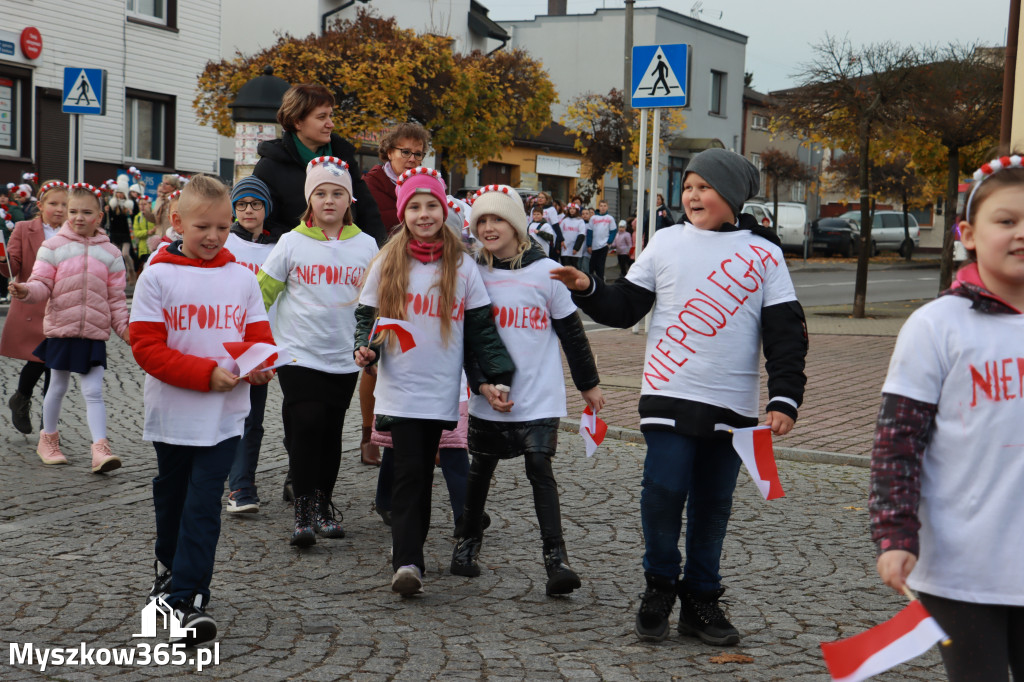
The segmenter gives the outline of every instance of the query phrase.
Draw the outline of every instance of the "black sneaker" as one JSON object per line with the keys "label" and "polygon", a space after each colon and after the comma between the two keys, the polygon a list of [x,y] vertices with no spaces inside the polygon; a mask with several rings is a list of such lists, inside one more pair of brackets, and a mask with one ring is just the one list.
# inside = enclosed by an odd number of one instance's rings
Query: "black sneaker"
{"label": "black sneaker", "polygon": [[672,612],[676,596],[675,585],[673,579],[646,573],[647,590],[641,594],[641,604],[635,620],[635,631],[640,640],[658,642],[662,641],[667,637],[669,630],[668,620]]}
{"label": "black sneaker", "polygon": [[158,561],[160,560],[154,560],[155,581],[146,601],[147,604],[158,599],[166,600],[170,593],[171,579],[171,570]]}
{"label": "black sneaker", "polygon": [[724,592],[724,588],[701,592],[687,590],[680,582],[678,586],[678,594],[681,605],[681,612],[677,629],[680,634],[698,637],[706,643],[718,646],[731,646],[739,643],[740,636],[736,628],[729,622],[719,604],[719,599]]}
{"label": "black sneaker", "polygon": [[174,608],[174,615],[178,620],[184,634],[172,635],[169,640],[171,644],[183,644],[187,646],[193,646],[211,641],[217,637],[217,626],[215,620],[205,612],[205,605],[208,601],[201,595],[195,595],[192,599],[180,602]]}

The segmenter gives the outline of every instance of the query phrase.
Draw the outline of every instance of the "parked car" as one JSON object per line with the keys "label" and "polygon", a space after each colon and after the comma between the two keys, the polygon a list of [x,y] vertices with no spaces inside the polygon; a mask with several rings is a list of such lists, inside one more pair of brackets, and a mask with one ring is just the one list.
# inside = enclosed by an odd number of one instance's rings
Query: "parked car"
{"label": "parked car", "polygon": [[853,221],[841,218],[823,218],[812,222],[811,231],[812,250],[824,251],[827,257],[837,253],[844,257],[851,257],[859,252],[860,236],[859,228]]}
{"label": "parked car", "polygon": [[[778,210],[777,233],[782,244],[783,249],[787,251],[802,251],[804,246],[805,233],[807,225],[806,205],[794,202],[778,202]],[[741,210],[742,213],[747,213],[753,216],[764,226],[771,227],[774,203],[766,203],[746,202]]]}
{"label": "parked car", "polygon": [[770,207],[759,203],[754,203],[748,202],[743,205],[741,212],[752,215],[762,227],[770,228],[773,223],[772,213]]}
{"label": "parked car", "polygon": [[[905,256],[903,245],[905,239],[904,220],[904,214],[899,211],[876,211],[873,217],[870,237],[871,241],[871,254],[875,255],[882,250],[897,250],[901,256]],[[920,243],[920,229],[916,219],[912,214],[908,214],[910,236],[913,241],[915,249]],[[853,221],[859,228],[861,215],[859,211],[848,211],[838,217]]]}

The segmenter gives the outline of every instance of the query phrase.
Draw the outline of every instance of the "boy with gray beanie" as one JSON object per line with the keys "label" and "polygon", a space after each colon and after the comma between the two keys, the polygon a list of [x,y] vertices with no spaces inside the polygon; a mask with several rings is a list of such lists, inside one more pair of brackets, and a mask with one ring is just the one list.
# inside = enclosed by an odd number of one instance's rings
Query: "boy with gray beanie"
{"label": "boy with gray beanie", "polygon": [[[554,268],[551,275],[572,289],[574,302],[598,323],[623,328],[632,326],[653,309],[638,407],[647,448],[641,498],[641,516],[645,542],[644,566],[646,586],[634,624],[640,639],[660,642],[668,635],[670,617],[677,597],[682,605],[677,630],[713,645],[735,645],[741,638],[718,604],[721,593],[720,559],[740,463],[728,433],[714,430],[717,423],[741,429],[758,425],[759,380],[758,359],[763,345],[769,394],[764,424],[779,436],[791,431],[805,386],[806,328],[778,239],[739,209],[758,189],[759,175],[755,167],[739,154],[715,148],[694,156],[683,175],[683,205],[688,222],[658,230],[624,279],[610,286],[571,267]],[[678,547],[686,507],[685,567]]]}

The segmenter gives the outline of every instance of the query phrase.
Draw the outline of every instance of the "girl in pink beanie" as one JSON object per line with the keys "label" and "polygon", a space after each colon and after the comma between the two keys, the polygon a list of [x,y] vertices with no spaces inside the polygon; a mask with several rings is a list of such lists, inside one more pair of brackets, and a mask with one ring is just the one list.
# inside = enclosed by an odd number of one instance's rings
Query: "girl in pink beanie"
{"label": "girl in pink beanie", "polygon": [[[443,429],[454,429],[459,419],[459,394],[463,362],[478,363],[491,388],[491,405],[496,409],[508,409],[507,396],[514,366],[492,320],[490,301],[476,266],[464,251],[461,238],[445,226],[448,209],[444,182],[436,170],[420,167],[403,172],[397,183],[397,206],[401,224],[370,266],[356,312],[355,361],[361,368],[379,362],[376,390],[376,429],[391,432],[395,456],[392,512],[393,568],[392,590],[406,597],[421,592],[425,566],[423,549],[429,527],[434,460]],[[373,334],[378,315],[391,326],[403,326],[412,336],[413,346],[391,329]]]}

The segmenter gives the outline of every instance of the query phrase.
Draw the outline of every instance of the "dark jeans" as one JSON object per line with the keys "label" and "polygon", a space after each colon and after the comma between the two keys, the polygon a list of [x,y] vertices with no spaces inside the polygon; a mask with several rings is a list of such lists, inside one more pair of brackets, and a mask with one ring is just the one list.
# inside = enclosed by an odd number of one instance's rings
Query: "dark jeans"
{"label": "dark jeans", "polygon": [[394,473],[392,523],[393,553],[393,570],[408,565],[415,565],[425,572],[423,548],[430,526],[432,483],[435,457],[443,428],[443,422],[431,420],[404,419],[392,426],[391,432],[394,448]]}
{"label": "dark jeans", "polygon": [[259,502],[255,478],[264,430],[263,424],[269,384],[250,386],[250,412],[244,423],[244,431],[236,453],[229,477],[229,491],[241,491],[239,497]]}
{"label": "dark jeans", "polygon": [[[560,513],[559,495],[551,464],[551,457],[546,454],[537,452],[529,452],[524,455],[525,470],[532,487],[536,514],[540,528],[543,545],[545,549],[560,545],[563,539]],[[473,456],[470,468],[469,481],[466,497],[466,512],[463,523],[456,533],[461,537],[482,537],[482,518],[493,474],[500,460],[496,457]]]}
{"label": "dark jeans", "polygon": [[939,646],[949,682],[991,682],[1008,680],[1008,669],[1012,672],[1014,680],[1024,680],[1024,607],[973,603],[948,599],[924,593],[919,593],[920,600],[929,613],[942,628],[952,641],[951,646]]}
{"label": "dark jeans", "polygon": [[682,570],[683,582],[694,591],[718,590],[721,580],[719,569],[721,552],[731,511],[732,497],[741,461],[727,438],[696,438],[663,431],[645,431],[644,435],[648,448],[645,461],[641,502],[641,516],[646,548],[643,565],[646,572],[673,579],[679,577],[682,558],[679,549],[683,509],[686,508],[685,565]]}
{"label": "dark jeans", "polygon": [[628,272],[633,261],[628,255],[619,254],[617,257],[620,273],[620,277],[624,277]]}
{"label": "dark jeans", "polygon": [[[468,473],[470,467],[467,449],[440,448],[440,467],[445,480],[454,520],[457,525],[462,516],[465,506]],[[381,453],[381,466],[379,472],[374,505],[378,511],[391,511],[392,505],[394,478],[394,448],[384,447]]]}
{"label": "dark jeans", "polygon": [[152,480],[157,534],[155,549],[157,559],[172,570],[169,605],[199,593],[208,598],[221,522],[221,499],[224,487],[240,438],[236,436],[211,446],[186,446],[154,442],[159,474]]}
{"label": "dark jeans", "polygon": [[283,394],[282,415],[294,494],[296,498],[312,494],[317,490],[323,490],[330,500],[337,479],[341,458],[343,421],[357,383],[358,373],[334,374],[298,366],[284,366],[277,372]]}
{"label": "dark jeans", "polygon": [[598,249],[593,249],[591,256],[590,274],[598,278],[603,282],[605,279],[605,269],[608,252],[608,246]]}
{"label": "dark jeans", "polygon": [[579,268],[580,266],[580,257],[576,256],[561,256],[561,264],[564,266],[569,266]]}

